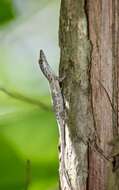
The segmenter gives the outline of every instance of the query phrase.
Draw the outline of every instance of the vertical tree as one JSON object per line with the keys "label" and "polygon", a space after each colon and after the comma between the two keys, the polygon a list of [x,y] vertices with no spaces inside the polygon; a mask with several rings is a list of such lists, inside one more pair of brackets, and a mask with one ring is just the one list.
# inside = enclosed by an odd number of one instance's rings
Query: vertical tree
{"label": "vertical tree", "polygon": [[[65,130],[66,147],[65,148],[65,165],[70,182],[72,187],[69,187],[65,178],[60,172],[61,189],[70,190],[68,189],[77,190],[106,190],[119,189],[118,179],[119,175],[118,166],[119,161],[118,154],[119,156],[118,123],[118,101],[119,75],[118,77],[119,69],[119,10],[119,0],[61,0],[59,36],[59,41],[61,52],[60,65],[59,72],[61,77],[66,76],[62,83],[62,90],[65,102],[66,113]],[[112,151],[113,157],[109,157],[111,151]],[[110,140],[112,146],[109,145]]]}

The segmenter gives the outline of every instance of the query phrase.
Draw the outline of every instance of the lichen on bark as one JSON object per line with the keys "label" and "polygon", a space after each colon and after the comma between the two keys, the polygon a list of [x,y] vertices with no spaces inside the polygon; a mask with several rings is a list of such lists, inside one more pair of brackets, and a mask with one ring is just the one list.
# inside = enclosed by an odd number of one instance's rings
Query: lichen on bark
{"label": "lichen on bark", "polygon": [[[61,51],[61,55],[59,73],[60,77],[65,76],[65,78],[62,84],[62,90],[64,98],[66,109],[66,121],[65,125],[66,129],[65,131],[66,135],[66,139],[65,160],[66,168],[69,175],[70,179],[73,189],[78,189],[82,190],[86,189],[88,173],[88,145],[87,143],[89,139],[93,141],[94,133],[95,133],[94,126],[91,101],[90,71],[90,61],[91,45],[88,37],[87,16],[85,10],[85,0],[62,0],[61,3],[60,15],[59,38],[59,43]],[[68,188],[64,180],[64,185],[61,190],[68,189]],[[62,175],[60,175],[60,180],[63,181]]]}

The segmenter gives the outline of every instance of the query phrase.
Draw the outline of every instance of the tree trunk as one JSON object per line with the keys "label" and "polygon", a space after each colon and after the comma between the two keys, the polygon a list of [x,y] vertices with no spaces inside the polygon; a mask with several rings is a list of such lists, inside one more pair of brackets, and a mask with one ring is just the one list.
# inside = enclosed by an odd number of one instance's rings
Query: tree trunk
{"label": "tree trunk", "polygon": [[[69,187],[65,178],[60,170],[60,174],[61,190],[67,190],[119,190],[119,181],[118,183],[119,175],[119,146],[118,129],[119,131],[118,122],[118,105],[119,95],[118,91],[119,85],[119,35],[118,37],[119,29],[119,0],[61,0],[59,36],[59,42],[61,53],[59,73],[60,77],[65,77],[62,83],[62,90],[64,97],[66,111],[65,132],[66,145],[65,150],[65,165],[71,185],[71,187]],[[111,152],[112,157],[109,156]]]}

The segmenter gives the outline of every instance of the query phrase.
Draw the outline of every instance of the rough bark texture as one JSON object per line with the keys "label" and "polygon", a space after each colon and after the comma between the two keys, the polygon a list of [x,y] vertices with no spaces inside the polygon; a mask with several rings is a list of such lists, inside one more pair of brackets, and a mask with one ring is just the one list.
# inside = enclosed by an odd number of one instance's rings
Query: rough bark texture
{"label": "rough bark texture", "polygon": [[[66,125],[66,146],[65,159],[66,167],[73,189],[78,190],[78,189],[83,190],[87,190],[88,163],[88,139],[93,140],[94,134],[94,123],[92,114],[90,82],[90,58],[91,46],[88,38],[87,21],[85,10],[85,0],[61,0],[60,25],[60,46],[61,50],[60,71],[60,76],[66,76],[62,86],[66,108],[66,114],[67,118]],[[60,177],[62,184],[62,190],[68,189],[66,184],[62,175]]]}
{"label": "rough bark texture", "polygon": [[[91,63],[91,77],[92,89],[93,107],[95,118],[96,125],[100,138],[100,142],[99,146],[104,150],[105,155],[109,155],[110,151],[109,143],[114,134],[114,139],[118,134],[118,83],[119,77],[118,73],[119,69],[119,34],[119,0],[87,0],[87,13],[89,24],[89,37],[91,41],[93,47]],[[89,190],[110,190],[115,189],[113,190],[119,189],[119,186],[109,178],[115,178],[115,172],[112,172],[112,163],[107,161],[103,159],[93,151],[92,151],[90,155],[89,168]],[[113,103],[115,111],[112,108],[107,95],[104,89],[101,84],[104,86],[110,98]],[[110,188],[109,183],[112,184]],[[99,79],[100,83],[96,80]]]}
{"label": "rough bark texture", "polygon": [[[63,91],[66,109],[66,132],[65,130],[66,138],[65,164],[72,186],[73,190],[115,190],[119,189],[118,183],[119,171],[117,170],[112,172],[112,162],[105,159],[104,156],[110,155],[111,148],[108,144],[112,138],[118,135],[119,126],[118,123],[118,108],[119,96],[118,92],[119,84],[119,35],[119,4],[118,0],[61,0],[60,23],[59,40],[61,52],[60,67],[60,77],[65,76],[65,78],[62,84],[62,91]],[[66,181],[60,171],[61,190],[69,190]],[[111,108],[110,100],[113,102],[114,109]],[[113,158],[119,162],[118,155]],[[113,182],[108,183],[108,178]],[[101,147],[102,153],[100,151],[99,151]],[[98,147],[96,151],[96,146]]]}

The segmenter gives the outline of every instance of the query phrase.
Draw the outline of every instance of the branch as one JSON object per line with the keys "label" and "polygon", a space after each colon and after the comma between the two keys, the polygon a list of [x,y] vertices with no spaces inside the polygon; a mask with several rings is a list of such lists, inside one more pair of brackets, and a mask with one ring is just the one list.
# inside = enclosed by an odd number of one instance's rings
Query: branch
{"label": "branch", "polygon": [[4,93],[12,98],[16,99],[20,101],[23,101],[36,106],[48,111],[52,111],[50,107],[51,106],[48,106],[45,104],[37,100],[31,98],[23,95],[17,92],[11,92],[10,90],[3,88],[5,87],[0,87],[0,91]]}

